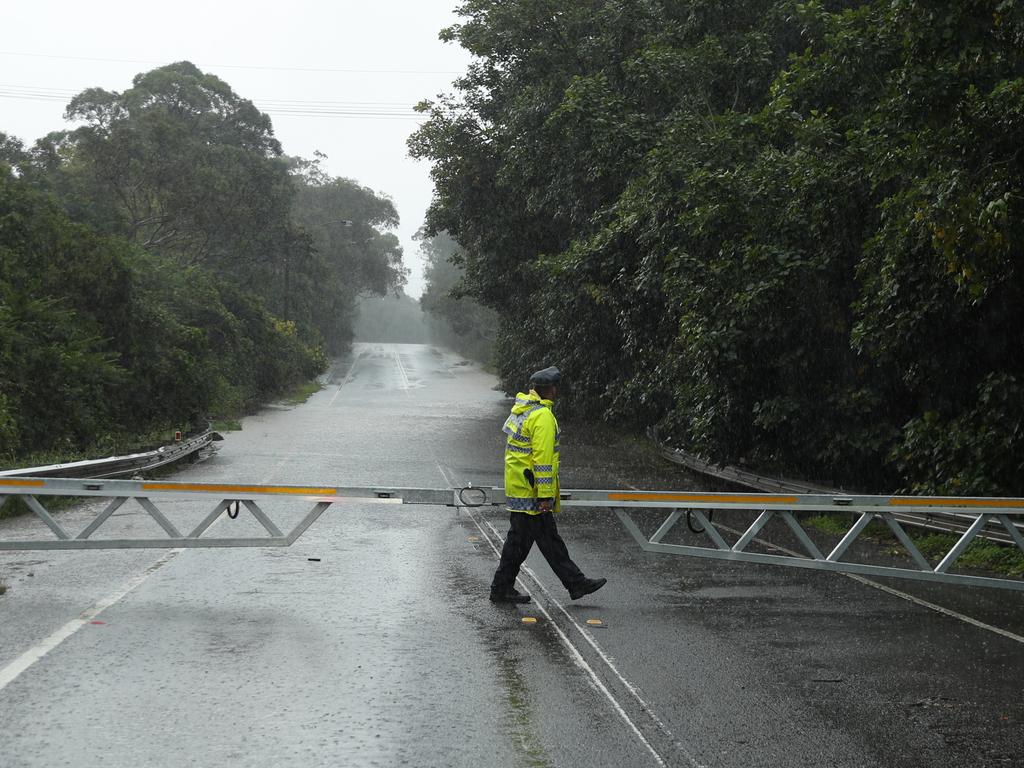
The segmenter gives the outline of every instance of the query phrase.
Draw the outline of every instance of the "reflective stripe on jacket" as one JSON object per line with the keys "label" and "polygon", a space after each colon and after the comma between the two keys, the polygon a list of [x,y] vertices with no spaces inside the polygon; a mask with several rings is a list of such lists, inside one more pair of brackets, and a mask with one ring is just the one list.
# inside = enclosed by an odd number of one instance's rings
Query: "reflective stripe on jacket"
{"label": "reflective stripe on jacket", "polygon": [[532,389],[529,394],[519,393],[503,429],[507,437],[504,461],[505,465],[505,491],[508,510],[536,514],[540,513],[538,499],[549,498],[554,500],[553,511],[560,511],[558,474],[560,430],[551,408],[552,401],[543,399]]}

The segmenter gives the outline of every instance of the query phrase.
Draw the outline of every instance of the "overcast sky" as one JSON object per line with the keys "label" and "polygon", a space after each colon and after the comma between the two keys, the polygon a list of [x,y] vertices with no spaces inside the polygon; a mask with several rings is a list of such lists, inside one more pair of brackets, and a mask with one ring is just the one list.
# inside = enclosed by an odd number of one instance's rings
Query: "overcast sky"
{"label": "overcast sky", "polygon": [[421,224],[432,193],[428,165],[408,158],[405,141],[420,119],[407,117],[413,104],[449,90],[451,81],[464,71],[470,58],[458,45],[440,43],[437,32],[455,22],[456,0],[366,0],[362,1],[292,0],[286,3],[228,0],[178,0],[173,3],[148,3],[143,0],[98,0],[88,3],[65,0],[8,1],[3,4],[4,33],[0,41],[0,129],[30,144],[45,134],[68,126],[61,115],[71,96],[89,86],[120,92],[130,87],[134,74],[185,59],[216,75],[271,116],[277,136],[287,154],[311,158],[315,149],[325,153],[328,174],[350,178],[392,198],[401,217],[400,236],[411,273],[407,293],[418,297],[423,288],[420,258],[412,237]]}

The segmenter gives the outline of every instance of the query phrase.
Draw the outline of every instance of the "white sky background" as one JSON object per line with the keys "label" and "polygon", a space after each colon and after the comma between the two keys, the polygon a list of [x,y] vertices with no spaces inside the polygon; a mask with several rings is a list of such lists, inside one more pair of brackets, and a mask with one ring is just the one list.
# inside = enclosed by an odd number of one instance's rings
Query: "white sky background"
{"label": "white sky background", "polygon": [[[465,70],[470,56],[457,45],[440,43],[437,33],[458,20],[453,12],[458,0],[374,0],[352,1],[295,0],[285,3],[230,0],[179,0],[157,4],[140,0],[99,0],[89,3],[66,0],[3,0],[0,7],[0,130],[31,144],[47,132],[72,127],[61,116],[71,96],[90,86],[120,92],[129,88],[134,74],[185,59],[225,80],[238,94],[269,114],[285,153],[312,159],[315,149],[329,156],[323,166],[330,175],[350,178],[393,199],[402,221],[398,233],[404,250],[406,266],[412,269],[405,292],[417,298],[423,290],[422,266],[413,236],[422,223],[432,192],[428,164],[408,158],[405,140],[423,118],[379,117],[380,113],[409,113],[415,103],[450,90],[450,83]],[[317,111],[373,113],[362,117],[308,114]]]}

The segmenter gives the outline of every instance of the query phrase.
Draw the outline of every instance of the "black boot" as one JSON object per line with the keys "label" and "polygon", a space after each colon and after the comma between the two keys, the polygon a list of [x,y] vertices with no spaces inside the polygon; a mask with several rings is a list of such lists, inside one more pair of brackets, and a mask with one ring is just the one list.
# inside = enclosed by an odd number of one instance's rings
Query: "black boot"
{"label": "black boot", "polygon": [[510,587],[504,590],[491,590],[490,595],[490,601],[498,603],[526,603],[531,601],[530,596],[519,593],[514,587]]}
{"label": "black boot", "polygon": [[607,578],[590,579],[588,578],[570,590],[570,599],[576,600],[594,592],[604,586],[607,582]]}

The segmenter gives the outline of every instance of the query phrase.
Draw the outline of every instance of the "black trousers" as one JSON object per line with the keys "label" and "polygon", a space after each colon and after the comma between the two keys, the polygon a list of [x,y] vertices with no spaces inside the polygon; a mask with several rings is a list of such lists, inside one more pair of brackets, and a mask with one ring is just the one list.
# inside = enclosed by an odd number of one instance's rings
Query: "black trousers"
{"label": "black trousers", "polygon": [[492,591],[499,592],[512,588],[521,566],[535,541],[545,559],[565,587],[570,590],[584,581],[586,577],[570,557],[566,545],[558,533],[553,512],[548,512],[532,515],[521,512],[510,512],[510,529],[506,537],[499,564],[491,585]]}

